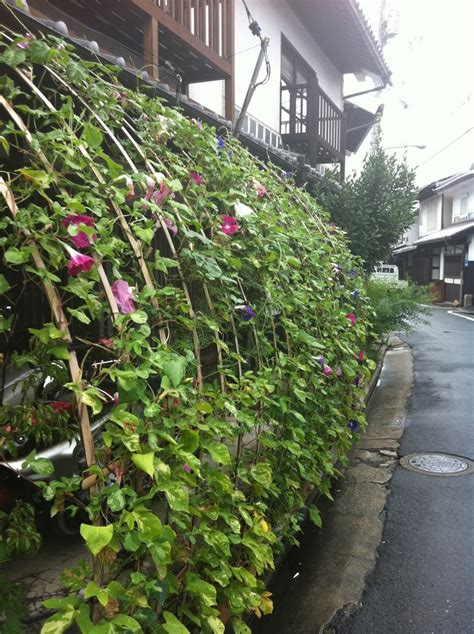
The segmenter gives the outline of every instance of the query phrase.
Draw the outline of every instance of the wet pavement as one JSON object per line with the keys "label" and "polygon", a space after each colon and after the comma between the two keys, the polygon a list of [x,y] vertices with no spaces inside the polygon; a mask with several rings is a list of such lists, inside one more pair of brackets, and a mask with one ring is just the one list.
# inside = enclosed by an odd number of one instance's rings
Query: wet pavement
{"label": "wet pavement", "polygon": [[[336,619],[333,631],[340,634],[474,634],[474,595],[473,590],[474,568],[474,474],[452,477],[426,475],[407,470],[399,465],[392,480],[387,516],[377,564],[362,598],[362,608],[349,617]],[[473,405],[474,383],[474,322],[437,307],[431,319],[431,326],[420,326],[414,335],[406,338],[412,347],[414,359],[414,387],[409,403],[405,429],[400,448],[401,455],[430,452],[444,453],[474,459],[474,422]]]}

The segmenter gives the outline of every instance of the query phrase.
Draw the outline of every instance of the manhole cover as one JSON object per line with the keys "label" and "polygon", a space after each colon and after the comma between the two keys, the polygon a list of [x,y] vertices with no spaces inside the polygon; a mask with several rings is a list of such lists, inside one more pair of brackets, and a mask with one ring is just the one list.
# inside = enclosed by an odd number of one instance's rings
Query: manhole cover
{"label": "manhole cover", "polygon": [[473,470],[473,463],[467,458],[438,453],[425,453],[421,454],[412,454],[405,456],[400,460],[400,464],[406,468],[412,471],[428,475],[449,476],[465,475]]}

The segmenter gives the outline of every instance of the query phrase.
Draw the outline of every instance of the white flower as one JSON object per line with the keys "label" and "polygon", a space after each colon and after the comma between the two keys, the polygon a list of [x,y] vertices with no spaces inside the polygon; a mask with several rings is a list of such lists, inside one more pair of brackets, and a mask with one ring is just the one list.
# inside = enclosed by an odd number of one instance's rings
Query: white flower
{"label": "white flower", "polygon": [[237,218],[243,218],[248,216],[254,213],[254,210],[246,205],[238,201],[239,202],[236,202],[234,207],[235,211],[235,214]]}

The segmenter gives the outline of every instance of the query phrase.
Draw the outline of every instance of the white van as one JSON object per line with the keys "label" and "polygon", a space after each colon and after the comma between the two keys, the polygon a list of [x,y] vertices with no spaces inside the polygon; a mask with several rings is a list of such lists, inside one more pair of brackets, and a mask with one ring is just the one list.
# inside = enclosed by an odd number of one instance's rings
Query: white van
{"label": "white van", "polygon": [[376,280],[395,283],[399,284],[399,271],[397,265],[387,264],[381,264],[376,266],[374,271],[371,275],[371,279]]}

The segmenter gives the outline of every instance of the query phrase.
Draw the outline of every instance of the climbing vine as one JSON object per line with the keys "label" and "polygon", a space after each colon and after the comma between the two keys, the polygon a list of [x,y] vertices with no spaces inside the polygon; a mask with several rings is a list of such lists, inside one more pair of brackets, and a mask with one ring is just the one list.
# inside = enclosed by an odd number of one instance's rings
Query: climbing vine
{"label": "climbing vine", "polygon": [[[33,383],[55,375],[66,396],[0,407],[0,449],[5,460],[15,458],[15,433],[31,434],[37,448],[27,456],[30,468],[45,477],[36,481],[54,514],[74,514],[80,518],[80,532],[92,556],[91,563],[64,572],[69,595],[46,602],[56,612],[44,626],[44,632],[62,632],[73,623],[83,632],[223,632],[227,622],[239,633],[249,632],[244,616],[271,612],[272,602],[262,580],[286,542],[295,543],[304,505],[310,490],[330,495],[329,480],[363,423],[363,395],[371,364],[364,355],[370,317],[358,265],[348,250],[343,235],[289,175],[256,160],[224,129],[217,131],[164,105],[146,84],[133,92],[119,83],[117,68],[82,61],[62,40],[4,33],[1,52],[0,147],[5,164],[0,174],[2,331],[4,360],[30,370]],[[70,478],[59,478],[39,451],[50,442],[81,435],[84,452],[81,471]],[[311,507],[312,520],[320,522],[316,506]]]}

